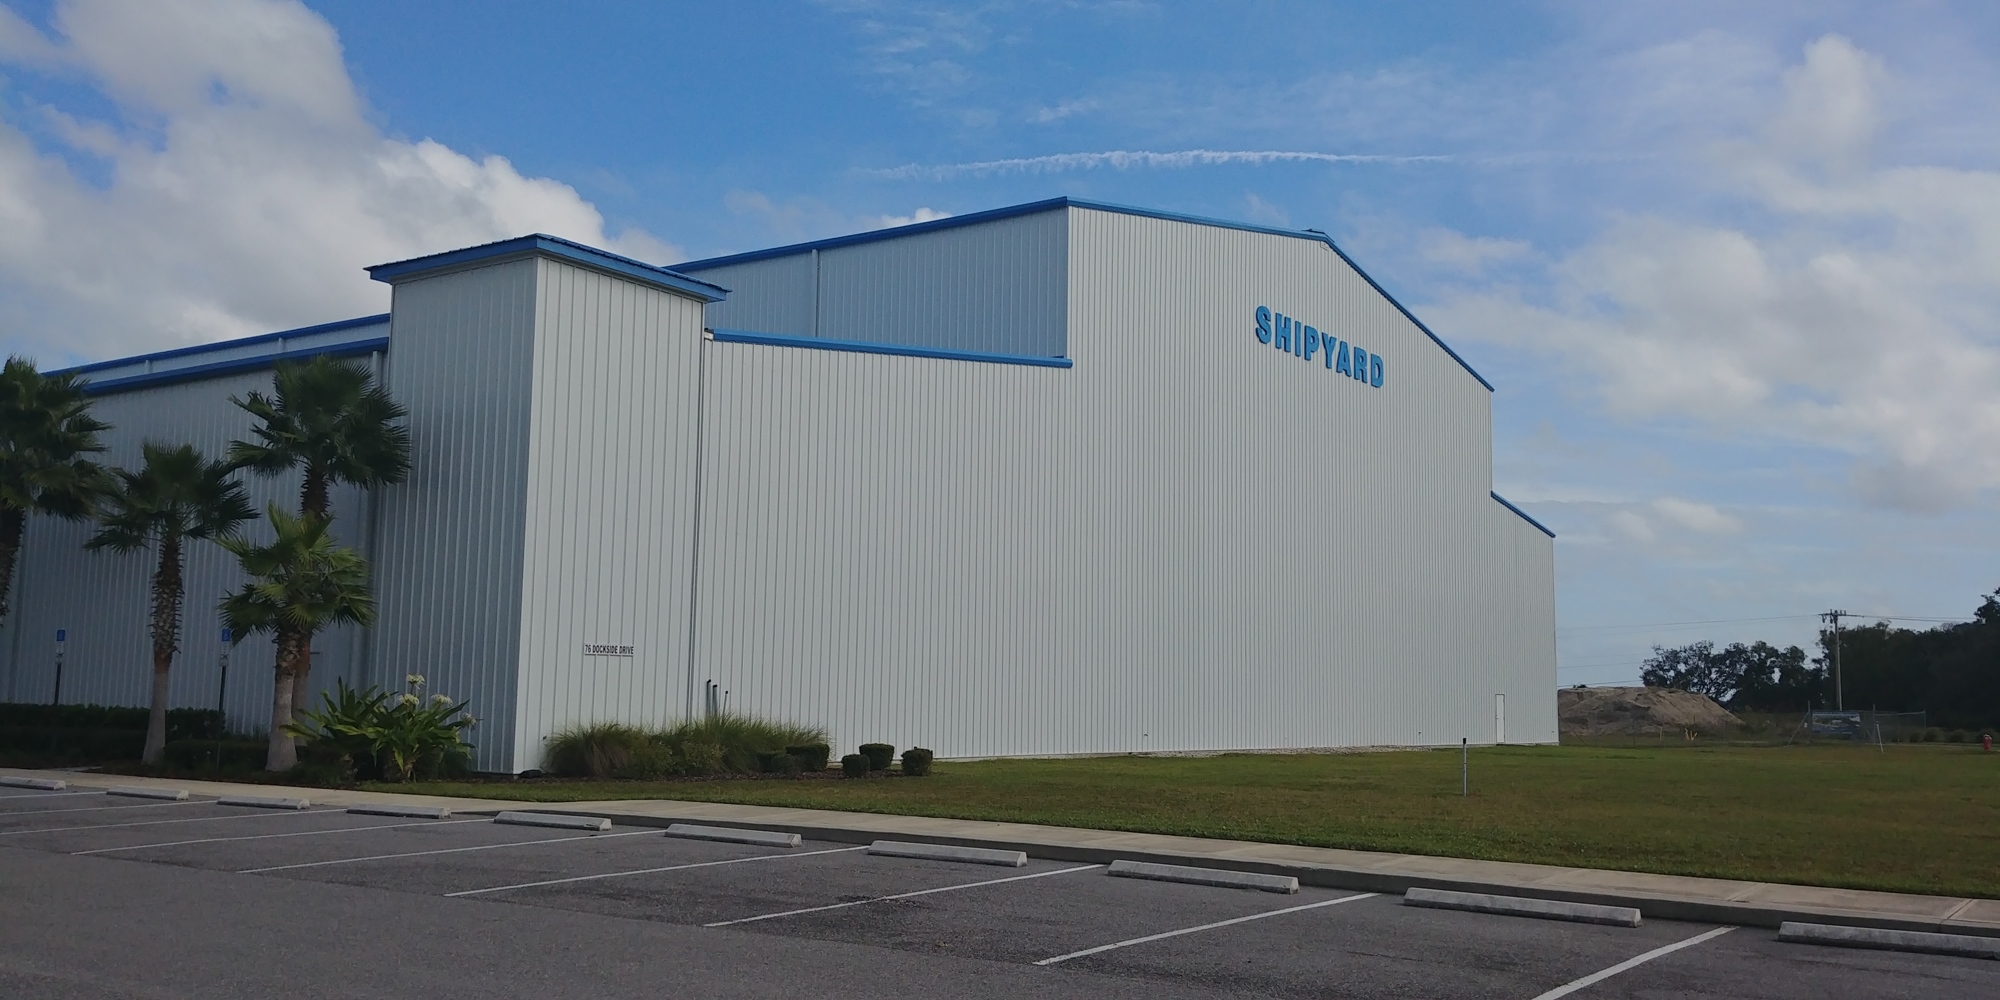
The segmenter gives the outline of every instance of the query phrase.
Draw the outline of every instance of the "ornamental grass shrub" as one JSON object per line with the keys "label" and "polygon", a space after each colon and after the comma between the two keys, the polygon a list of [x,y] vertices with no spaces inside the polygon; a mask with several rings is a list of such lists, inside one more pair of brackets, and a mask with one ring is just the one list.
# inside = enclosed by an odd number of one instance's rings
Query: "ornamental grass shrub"
{"label": "ornamental grass shrub", "polygon": [[643,779],[771,772],[796,774],[803,763],[789,749],[827,743],[826,732],[817,728],[750,717],[724,714],[653,730],[617,723],[603,723],[569,728],[552,736],[545,754],[544,768],[555,775],[570,777]]}

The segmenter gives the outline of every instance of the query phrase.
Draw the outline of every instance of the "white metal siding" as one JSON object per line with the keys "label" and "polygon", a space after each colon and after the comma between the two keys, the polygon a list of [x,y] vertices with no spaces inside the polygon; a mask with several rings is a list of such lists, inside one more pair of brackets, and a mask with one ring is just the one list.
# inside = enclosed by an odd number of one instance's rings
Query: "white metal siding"
{"label": "white metal siding", "polygon": [[[513,767],[529,767],[541,761],[541,737],[572,724],[611,721],[658,726],[681,716],[685,705],[697,371],[703,314],[699,301],[554,261],[539,261],[531,439],[520,633],[519,713]],[[634,656],[585,656],[585,643],[635,646]]]}
{"label": "white metal siding", "polygon": [[[82,549],[95,525],[33,517],[30,522],[14,584],[11,613],[0,635],[0,696],[8,701],[47,702],[54,690],[54,631],[66,628],[69,638],[62,684],[62,702],[145,706],[151,696],[151,576],[158,563],[153,548],[123,555]],[[254,420],[229,399],[272,389],[272,373],[261,371],[108,394],[93,400],[93,414],[115,426],[102,437],[108,449],[99,460],[128,469],[141,465],[141,443],[192,444],[210,459],[224,458],[231,440],[250,438]],[[211,542],[193,541],[186,544],[184,624],[168,692],[171,707],[215,708],[222,648],[217,603],[246,580],[232,557]],[[233,649],[224,706],[229,726],[240,732],[262,731],[269,723],[274,650],[268,637],[250,637]],[[358,679],[364,652],[360,630],[338,627],[317,638],[311,682],[315,690],[331,689],[336,678]],[[249,536],[268,541],[270,528],[260,517],[267,502],[296,511],[300,478],[295,472],[269,478],[246,473],[243,479],[261,520],[244,527]],[[331,494],[336,534],[349,544],[366,545],[369,514],[366,495],[338,486]]]}
{"label": "white metal siding", "polygon": [[525,259],[400,283],[394,288],[393,356],[388,383],[395,397],[410,410],[413,467],[408,482],[382,490],[376,576],[380,619],[374,633],[374,672],[381,682],[399,690],[405,674],[425,675],[431,692],[471,700],[469,710],[481,721],[471,734],[481,768],[510,769],[515,730],[516,675],[520,652],[521,592],[537,281],[537,261]]}
{"label": "white metal siding", "polygon": [[[743,708],[826,723],[843,744],[876,738],[961,755],[1491,741],[1493,694],[1516,691],[1515,740],[1552,740],[1553,658],[1521,635],[1552,632],[1552,609],[1527,620],[1509,590],[1547,590],[1544,563],[1522,555],[1521,521],[1490,498],[1489,393],[1325,246],[1298,239],[1080,209],[1069,211],[1068,344],[1077,367],[1066,371],[723,344],[711,345],[697,671],[731,689]],[[1259,303],[1296,316],[1387,357],[1386,386],[1374,389],[1256,342],[1251,315]],[[1550,702],[1549,725],[1537,727],[1536,699]]]}
{"label": "white metal siding", "polygon": [[816,282],[816,255],[808,252],[687,273],[731,290],[725,301],[707,304],[706,325],[716,329],[732,329],[800,336],[815,336]]}
{"label": "white metal siding", "polygon": [[690,272],[731,289],[729,300],[708,306],[708,325],[717,329],[737,329],[844,340],[1020,355],[1064,356],[1066,351],[1067,211],[1053,210],[961,228],[947,229]]}

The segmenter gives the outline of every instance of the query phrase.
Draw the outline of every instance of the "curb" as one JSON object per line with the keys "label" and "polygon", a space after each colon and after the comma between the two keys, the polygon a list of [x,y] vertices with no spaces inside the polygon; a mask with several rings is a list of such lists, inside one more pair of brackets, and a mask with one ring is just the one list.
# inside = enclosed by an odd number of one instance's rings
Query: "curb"
{"label": "curb", "polygon": [[1568,902],[1517,896],[1506,896],[1414,887],[1405,892],[1403,905],[1627,927],[1641,926],[1641,911],[1637,908]]}
{"label": "curb", "polygon": [[[1776,929],[1786,922],[1811,922],[1830,925],[2000,938],[2000,927],[1961,927],[1936,920],[1858,911],[1830,910],[1698,899],[1629,892],[1600,892],[1316,864],[1251,861],[1194,853],[1103,848],[1045,842],[926,835],[924,843],[1021,852],[1040,860],[1105,864],[1121,860],[1296,877],[1305,886],[1401,895],[1414,887],[1638,909],[1648,918]],[[733,826],[798,834],[804,838],[851,844],[871,844],[883,837],[884,830],[800,823],[770,823],[731,819]],[[607,817],[622,825],[662,828],[676,823],[713,823],[713,818],[620,813],[610,809],[588,814]],[[558,804],[551,803],[537,807],[555,814]]]}
{"label": "curb", "polygon": [[2000,960],[2000,941],[1990,937],[1890,930],[1786,921],[1781,925],[1777,939],[1783,942],[1868,949],[1914,952]]}

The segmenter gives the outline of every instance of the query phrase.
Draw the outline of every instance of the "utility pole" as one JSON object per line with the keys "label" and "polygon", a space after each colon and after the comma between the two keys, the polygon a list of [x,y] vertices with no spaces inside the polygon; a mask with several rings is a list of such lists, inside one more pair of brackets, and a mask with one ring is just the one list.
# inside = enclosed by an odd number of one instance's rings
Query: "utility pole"
{"label": "utility pole", "polygon": [[1844,710],[1840,662],[1840,619],[1844,616],[1852,616],[1843,610],[1833,609],[1821,615],[1822,620],[1831,623],[1834,635],[1833,663],[1836,686],[1836,711]]}

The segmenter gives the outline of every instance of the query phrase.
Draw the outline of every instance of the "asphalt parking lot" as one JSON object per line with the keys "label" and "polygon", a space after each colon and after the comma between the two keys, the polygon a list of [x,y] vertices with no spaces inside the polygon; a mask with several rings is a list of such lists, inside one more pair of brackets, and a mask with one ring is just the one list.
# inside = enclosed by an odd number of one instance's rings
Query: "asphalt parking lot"
{"label": "asphalt parking lot", "polygon": [[864,845],[809,841],[791,849],[669,838],[659,828],[615,826],[603,834],[499,824],[482,815],[430,820],[363,815],[323,807],[297,811],[117,798],[99,792],[0,790],[0,994],[12,997],[304,995],[349,996],[634,996],[695,989],[707,996],[1499,997],[2000,997],[2000,961],[1779,943],[1773,931],[1654,920],[1626,928],[1403,906],[1399,897],[1306,887],[1295,895],[1108,877],[1105,867],[1031,859],[1025,868],[870,855]]}

